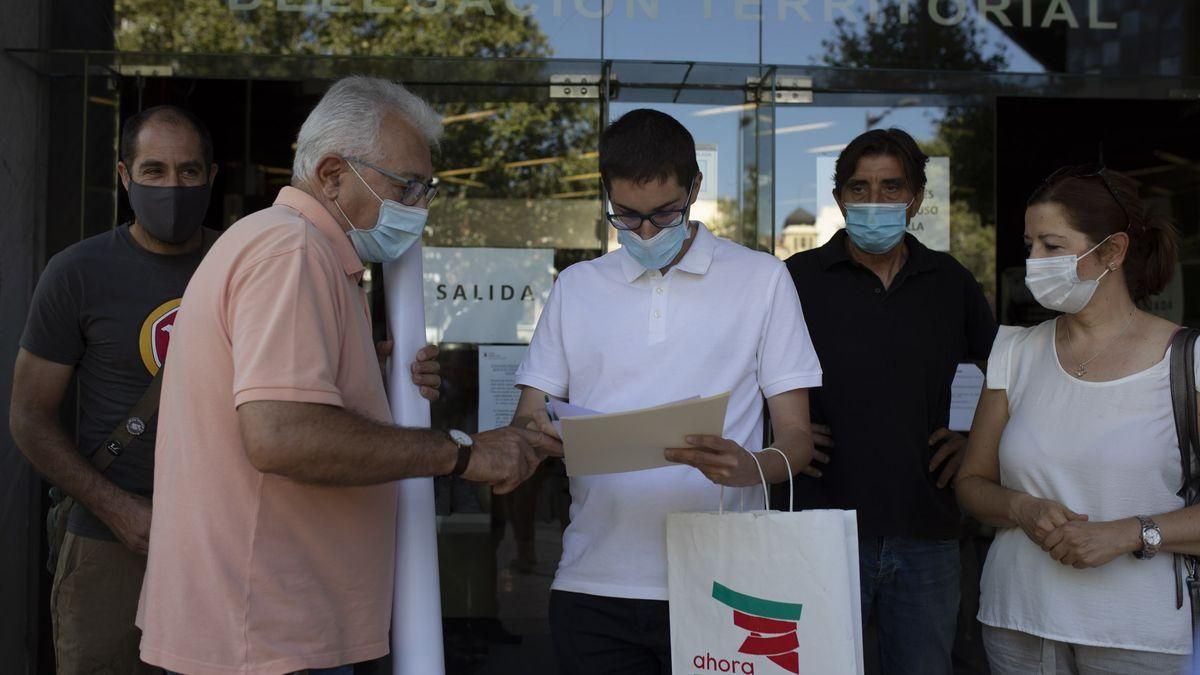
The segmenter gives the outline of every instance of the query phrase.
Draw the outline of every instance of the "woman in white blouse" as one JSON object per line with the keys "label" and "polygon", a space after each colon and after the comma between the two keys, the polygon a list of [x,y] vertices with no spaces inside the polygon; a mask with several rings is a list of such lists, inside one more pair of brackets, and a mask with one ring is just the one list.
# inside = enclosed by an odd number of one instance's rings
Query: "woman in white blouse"
{"label": "woman in white blouse", "polygon": [[1182,609],[1176,606],[1174,553],[1200,554],[1200,507],[1182,508],[1180,459],[1170,397],[1168,346],[1178,326],[1139,309],[1137,302],[1164,289],[1176,265],[1176,234],[1169,223],[1145,216],[1131,179],[1097,167],[1069,167],[1056,172],[1032,195],[1026,213],[1027,285],[1041,305],[1064,314],[1032,328],[1001,327],[989,359],[986,389],[980,401],[956,488],[961,504],[978,519],[999,528],[984,569],[980,614],[991,669],[995,675],[1042,673],[1181,673],[1192,650],[1191,609],[1185,596]]}

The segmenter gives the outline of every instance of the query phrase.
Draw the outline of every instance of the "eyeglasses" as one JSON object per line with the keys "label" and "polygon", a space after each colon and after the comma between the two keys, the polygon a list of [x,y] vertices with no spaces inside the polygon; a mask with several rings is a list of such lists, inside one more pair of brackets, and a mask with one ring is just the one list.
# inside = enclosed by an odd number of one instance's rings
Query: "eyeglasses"
{"label": "eyeglasses", "polygon": [[686,198],[687,203],[683,208],[662,210],[646,214],[634,212],[620,213],[606,213],[606,218],[611,225],[620,230],[636,230],[640,228],[643,222],[648,221],[657,228],[662,229],[677,227],[685,222],[694,189],[694,184]]}
{"label": "eyeglasses", "polygon": [[428,184],[414,179],[405,178],[359,158],[347,155],[346,160],[365,167],[372,169],[400,186],[402,191],[401,198],[397,201],[406,206],[415,206],[421,203],[423,197],[426,206],[432,203],[437,194],[439,188],[437,178],[432,179]]}
{"label": "eyeglasses", "polygon": [[1049,185],[1061,178],[1099,178],[1106,189],[1121,209],[1127,221],[1127,230],[1132,230],[1133,220],[1128,209],[1115,188],[1106,175],[1107,168],[1100,163],[1062,167],[1051,174],[1034,193],[1034,196],[1038,195]]}

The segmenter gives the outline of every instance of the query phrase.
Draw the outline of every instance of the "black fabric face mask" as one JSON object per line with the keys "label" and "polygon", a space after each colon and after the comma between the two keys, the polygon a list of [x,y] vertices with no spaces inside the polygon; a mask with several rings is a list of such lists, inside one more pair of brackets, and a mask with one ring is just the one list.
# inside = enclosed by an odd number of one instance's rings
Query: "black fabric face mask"
{"label": "black fabric face mask", "polygon": [[128,191],[129,199],[138,223],[154,238],[164,243],[177,245],[187,242],[200,227],[205,217],[210,199],[211,183],[195,187],[173,186],[160,187],[143,185],[130,180]]}

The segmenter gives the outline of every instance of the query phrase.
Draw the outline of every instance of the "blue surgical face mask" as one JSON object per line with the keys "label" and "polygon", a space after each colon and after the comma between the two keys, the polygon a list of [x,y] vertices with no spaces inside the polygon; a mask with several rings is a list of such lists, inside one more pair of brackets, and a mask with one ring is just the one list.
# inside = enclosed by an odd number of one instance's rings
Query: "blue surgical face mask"
{"label": "blue surgical face mask", "polygon": [[872,254],[883,254],[893,249],[903,239],[907,224],[907,209],[910,204],[884,203],[846,204],[846,227],[848,235],[852,241],[859,249]]}
{"label": "blue surgical face mask", "polygon": [[656,235],[648,239],[643,239],[630,230],[618,230],[618,240],[636,261],[648,270],[659,270],[671,263],[678,254],[689,235],[689,226],[686,220],[678,226],[663,229]]}
{"label": "blue surgical face mask", "polygon": [[355,227],[335,199],[335,205],[352,228],[348,235],[357,253],[364,262],[386,263],[397,260],[414,244],[420,240],[428,215],[428,210],[411,206],[407,206],[395,201],[382,199],[361,176],[350,162],[346,163],[360,180],[381,203],[376,225],[372,229],[362,230]]}

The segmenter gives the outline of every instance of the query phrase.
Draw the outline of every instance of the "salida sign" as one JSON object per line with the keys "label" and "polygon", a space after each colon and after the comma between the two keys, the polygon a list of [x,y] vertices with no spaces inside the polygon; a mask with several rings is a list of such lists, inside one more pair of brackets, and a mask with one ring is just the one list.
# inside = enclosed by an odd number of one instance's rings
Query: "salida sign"
{"label": "salida sign", "polygon": [[732,625],[748,633],[738,650],[736,657],[715,656],[710,652],[695,655],[692,664],[698,672],[756,675],[756,657],[764,658],[779,668],[773,672],[800,673],[799,656],[798,624],[803,608],[802,604],[775,601],[743,594],[714,581],[712,587],[712,598],[732,609]]}
{"label": "salida sign", "polygon": [[468,300],[493,302],[498,300],[503,301],[517,300],[521,302],[531,301],[535,298],[532,286],[527,284],[520,288],[507,284],[475,284],[465,285],[461,283],[455,284],[440,283],[436,286],[435,295],[438,300]]}
{"label": "salida sign", "polygon": [[433,342],[484,343],[528,343],[553,283],[554,250],[547,249],[452,248],[427,247],[423,249],[427,338]]}

